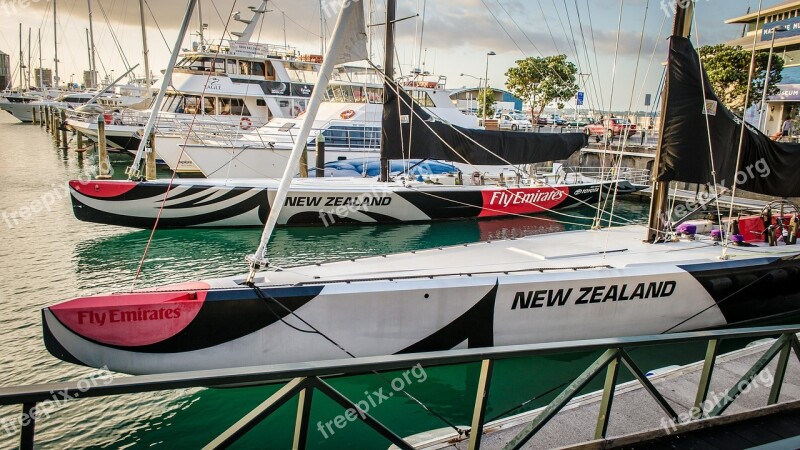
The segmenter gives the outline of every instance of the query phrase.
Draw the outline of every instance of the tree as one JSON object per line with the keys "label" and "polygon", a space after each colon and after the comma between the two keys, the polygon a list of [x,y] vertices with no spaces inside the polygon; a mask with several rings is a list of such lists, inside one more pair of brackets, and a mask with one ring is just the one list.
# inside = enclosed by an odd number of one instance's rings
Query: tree
{"label": "tree", "polygon": [[565,54],[543,57],[529,57],[525,59],[516,61],[516,66],[508,69],[505,74],[507,78],[506,86],[514,95],[529,102],[533,111],[539,109],[534,115],[540,115],[547,104],[553,101],[563,102],[573,98],[579,89],[576,80],[577,68],[572,62],[568,61]]}
{"label": "tree", "polygon": [[485,88],[479,93],[478,100],[478,114],[479,118],[490,117],[494,115],[495,110],[494,106],[496,102],[494,94],[494,90],[490,88]]}
{"label": "tree", "polygon": [[[769,55],[768,52],[757,52],[755,60],[755,71],[750,88],[748,105],[745,105],[745,100],[751,57],[751,52],[743,49],[739,46],[733,47],[722,44],[710,46],[702,46],[698,50],[702,62],[714,91],[719,98],[729,109],[737,111],[756,103],[760,102],[763,92]],[[767,95],[773,95],[779,92],[777,85],[782,79],[783,59],[774,53],[770,69],[769,85],[767,91]]]}

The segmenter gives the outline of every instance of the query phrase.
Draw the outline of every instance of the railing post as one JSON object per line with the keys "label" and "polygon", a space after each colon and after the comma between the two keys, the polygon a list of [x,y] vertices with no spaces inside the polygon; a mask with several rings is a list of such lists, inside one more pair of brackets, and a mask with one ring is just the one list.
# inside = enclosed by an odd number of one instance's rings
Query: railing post
{"label": "railing post", "polygon": [[25,403],[23,406],[21,421],[20,443],[19,448],[21,450],[34,450],[35,419],[36,403]]}
{"label": "railing post", "polygon": [[594,435],[595,439],[604,439],[607,432],[611,409],[615,392],[619,369],[620,356],[619,355],[608,364],[601,404],[597,423]]}
{"label": "railing post", "polygon": [[787,341],[787,342],[781,350],[779,355],[775,373],[773,376],[773,380],[768,401],[768,405],[776,404],[779,400],[780,395],[788,362],[792,347],[791,338],[790,336]]}
{"label": "railing post", "polygon": [[313,391],[313,386],[310,386],[300,391],[295,427],[295,431],[292,448],[294,450],[301,450],[306,448],[307,443],[309,420],[311,410]]}
{"label": "railing post", "polygon": [[479,379],[476,392],[476,398],[471,425],[469,445],[469,450],[476,450],[480,448],[483,433],[484,419],[486,408],[488,402],[493,370],[493,360],[488,359],[482,361],[481,366]]}
{"label": "railing post", "polygon": [[715,365],[715,361],[718,354],[719,344],[719,339],[711,339],[708,343],[704,364],[699,383],[693,410],[692,411],[692,419],[699,419],[704,415],[703,406],[706,400]]}

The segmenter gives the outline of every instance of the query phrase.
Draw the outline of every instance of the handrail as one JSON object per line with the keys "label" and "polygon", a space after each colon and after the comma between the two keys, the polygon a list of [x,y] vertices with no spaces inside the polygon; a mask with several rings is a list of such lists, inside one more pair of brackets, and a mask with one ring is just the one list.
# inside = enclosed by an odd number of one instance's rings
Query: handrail
{"label": "handrail", "polygon": [[[414,447],[325,381],[324,377],[358,375],[422,367],[430,367],[481,362],[480,375],[476,388],[476,399],[471,427],[466,429],[456,428],[460,437],[469,437],[471,450],[480,448],[494,364],[498,360],[536,356],[599,351],[604,352],[579,375],[505,446],[509,449],[519,449],[598,375],[606,370],[601,407],[595,430],[595,439],[605,439],[620,366],[624,364],[668,417],[677,422],[685,415],[677,413],[637,366],[626,349],[701,341],[709,343],[695,403],[690,420],[718,416],[746,389],[753,380],[774,358],[779,359],[768,401],[770,405],[778,402],[791,350],[800,358],[799,325],[715,330],[493,347],[309,362],[220,369],[113,378],[110,383],[93,385],[87,389],[86,380],[0,388],[0,405],[23,404],[20,434],[20,449],[33,449],[37,404],[59,398],[67,400],[197,387],[228,387],[282,383],[284,386],[208,444],[206,448],[226,448],[295,396],[300,397],[295,425],[295,448],[305,448],[312,405],[310,400],[315,390],[334,401],[400,448],[409,449]],[[706,411],[698,407],[706,403],[720,341],[724,339],[773,337],[778,337],[737,383],[725,392],[725,397]]]}

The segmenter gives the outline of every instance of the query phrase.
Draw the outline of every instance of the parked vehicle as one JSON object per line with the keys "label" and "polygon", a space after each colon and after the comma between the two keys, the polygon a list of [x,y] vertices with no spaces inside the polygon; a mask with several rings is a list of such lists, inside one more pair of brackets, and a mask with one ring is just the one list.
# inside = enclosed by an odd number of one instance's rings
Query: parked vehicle
{"label": "parked vehicle", "polygon": [[567,124],[566,120],[560,117],[560,115],[556,114],[550,114],[545,116],[548,125],[563,126]]}
{"label": "parked vehicle", "polygon": [[498,125],[500,130],[523,131],[532,131],[533,127],[531,121],[526,118],[523,114],[505,113],[499,113],[494,116],[498,121]]}
{"label": "parked vehicle", "polygon": [[624,136],[631,137],[637,134],[637,127],[627,119],[615,117],[612,117],[601,122],[589,124],[584,128],[586,135],[595,136],[598,142],[604,137],[611,140],[615,137]]}
{"label": "parked vehicle", "polygon": [[578,117],[569,121],[567,121],[567,125],[571,127],[585,127],[596,122],[593,118],[586,116],[581,116],[583,117]]}

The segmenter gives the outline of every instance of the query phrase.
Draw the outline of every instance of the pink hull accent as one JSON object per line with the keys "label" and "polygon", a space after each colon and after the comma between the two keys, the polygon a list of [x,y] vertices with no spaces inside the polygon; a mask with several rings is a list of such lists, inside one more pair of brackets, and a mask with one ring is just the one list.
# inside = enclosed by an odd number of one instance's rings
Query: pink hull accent
{"label": "pink hull accent", "polygon": [[153,344],[169,338],[181,332],[197,315],[204,303],[209,285],[202,282],[196,282],[160,287],[156,291],[137,292],[96,296],[73,299],[53,306],[49,308],[59,321],[76,334],[99,343],[122,346],[139,346]]}
{"label": "pink hull accent", "polygon": [[88,181],[82,180],[70,180],[69,183],[70,188],[87,196],[97,198],[108,198],[120,196],[132,190],[138,183],[130,181],[110,180],[105,181],[97,180],[92,180]]}

